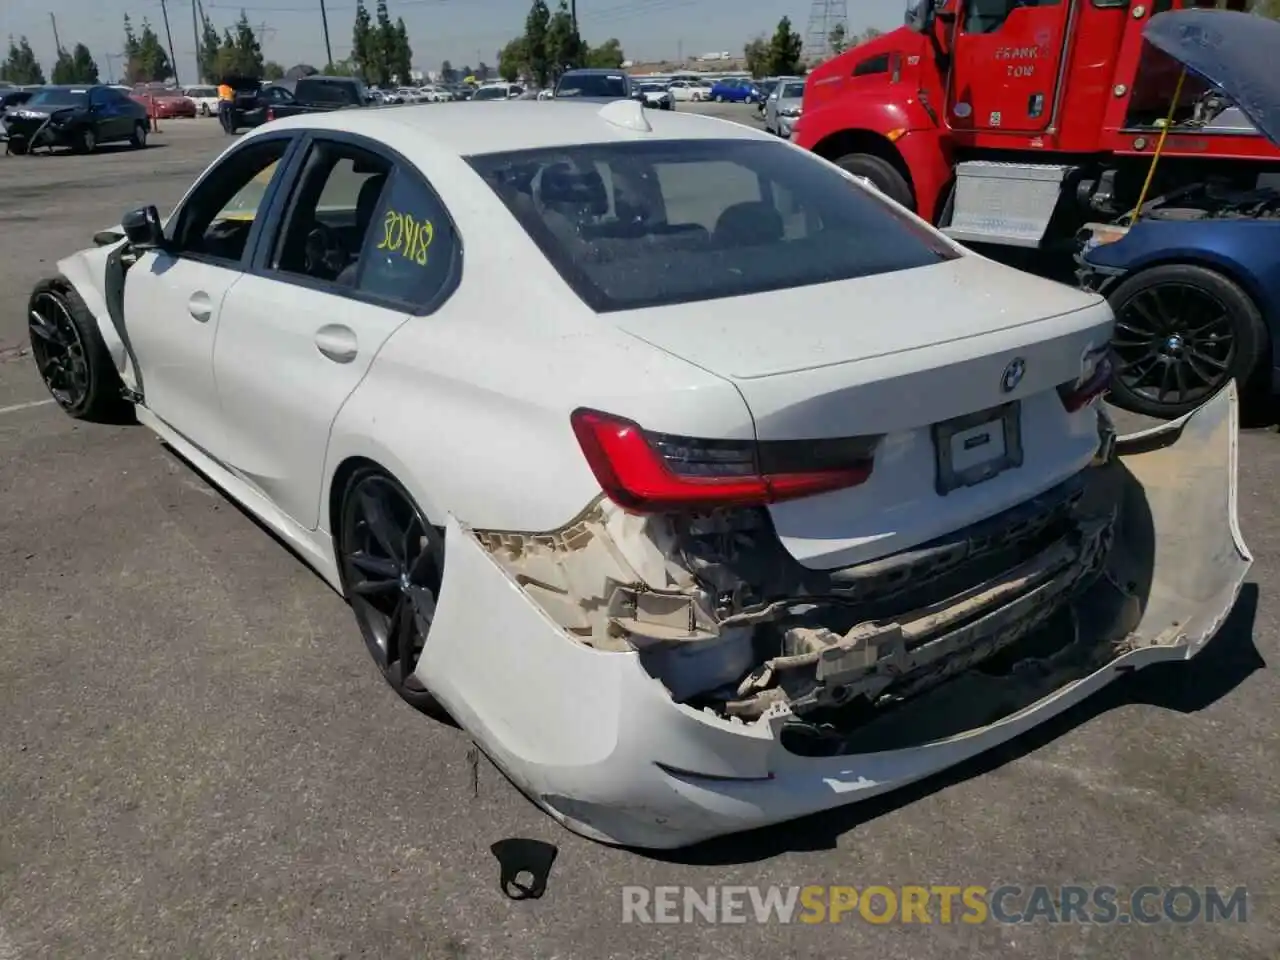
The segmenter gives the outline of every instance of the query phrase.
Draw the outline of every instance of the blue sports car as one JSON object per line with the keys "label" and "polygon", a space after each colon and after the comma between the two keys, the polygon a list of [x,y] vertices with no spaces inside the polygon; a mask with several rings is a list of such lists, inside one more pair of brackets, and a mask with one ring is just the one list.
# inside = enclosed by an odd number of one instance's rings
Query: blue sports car
{"label": "blue sports car", "polygon": [[[1265,176],[1257,185],[1211,181],[1174,191],[1148,202],[1131,225],[1089,225],[1082,231],[1079,279],[1085,287],[1105,294],[1117,315],[1113,343],[1114,377],[1110,398],[1117,406],[1151,416],[1171,418],[1190,412],[1234,378],[1246,396],[1280,392],[1280,190],[1264,185]],[[1227,95],[1214,122],[1261,134],[1280,145],[1280,81],[1273,65],[1280,42],[1279,22],[1245,14],[1214,10],[1178,10],[1155,16],[1143,35]]]}

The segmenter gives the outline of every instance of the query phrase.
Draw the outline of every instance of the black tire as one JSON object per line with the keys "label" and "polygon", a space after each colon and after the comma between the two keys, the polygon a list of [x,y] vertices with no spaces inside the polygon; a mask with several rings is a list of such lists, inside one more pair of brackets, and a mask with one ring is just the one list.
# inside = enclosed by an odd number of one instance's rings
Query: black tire
{"label": "black tire", "polygon": [[133,132],[130,138],[131,145],[136,149],[145,149],[147,145],[147,140],[148,132],[147,125],[141,121],[137,121],[134,126]]}
{"label": "black tire", "polygon": [[1107,296],[1117,319],[1112,345],[1114,372],[1109,401],[1120,408],[1151,417],[1170,419],[1189,413],[1235,379],[1243,397],[1252,398],[1265,387],[1269,337],[1260,310],[1243,288],[1230,278],[1214,270],[1191,264],[1165,264],[1140,271],[1122,282]]}
{"label": "black tire", "polygon": [[86,125],[76,136],[74,143],[74,148],[75,152],[83,154],[89,154],[95,151],[97,146],[97,138],[92,126]]}
{"label": "black tire", "polygon": [[884,195],[913,211],[915,206],[909,183],[890,162],[872,154],[853,153],[844,155],[835,161],[837,165],[851,174],[869,179]]}
{"label": "black tire", "polygon": [[54,400],[73,418],[92,422],[119,423],[130,421],[131,406],[124,398],[121,380],[99,330],[97,321],[73,287],[61,278],[42,280],[34,288],[28,303],[28,329],[33,358],[42,379]]}
{"label": "black tire", "polygon": [[724,103],[724,97],[720,95],[716,95],[714,98],[714,102],[719,103]]}
{"label": "black tire", "polygon": [[[431,525],[408,491],[393,476],[374,466],[357,468],[348,478],[344,486],[334,542],[342,586],[370,654],[389,685],[409,706],[445,722],[454,723],[442,705],[412,677],[418,658],[428,642],[444,568],[444,531]],[[408,626],[408,638],[401,635],[399,627]]]}
{"label": "black tire", "polygon": [[21,156],[25,155],[29,152],[29,148],[27,142],[23,140],[10,140],[8,150],[14,155]]}

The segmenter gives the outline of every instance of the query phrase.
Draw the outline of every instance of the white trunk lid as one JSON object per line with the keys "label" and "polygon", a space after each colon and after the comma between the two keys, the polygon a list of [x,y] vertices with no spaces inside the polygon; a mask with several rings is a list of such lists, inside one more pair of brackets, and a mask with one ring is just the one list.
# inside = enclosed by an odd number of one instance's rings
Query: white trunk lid
{"label": "white trunk lid", "polygon": [[[883,434],[871,478],[861,486],[769,507],[778,534],[787,549],[803,564],[822,569],[854,564],[909,548],[1004,510],[1059,483],[1088,464],[1097,446],[1096,417],[1091,407],[1069,415],[1056,388],[1078,378],[1084,353],[1108,343],[1113,315],[1102,299],[971,255],[937,265],[885,275],[726,300],[619,314],[618,323],[628,333],[734,382],[750,408],[760,441],[831,438]],[[941,493],[933,425],[1017,401],[1009,437],[1000,424],[974,428],[947,445],[957,469],[1021,447],[1021,461],[980,482]],[[1024,372],[1012,390],[1004,390],[1005,371],[1015,362]]]}

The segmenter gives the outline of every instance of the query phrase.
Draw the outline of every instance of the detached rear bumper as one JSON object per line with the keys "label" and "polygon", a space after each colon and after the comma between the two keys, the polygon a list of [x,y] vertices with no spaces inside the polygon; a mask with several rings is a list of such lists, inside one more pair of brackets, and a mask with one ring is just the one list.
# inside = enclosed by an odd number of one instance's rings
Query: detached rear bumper
{"label": "detached rear bumper", "polygon": [[[964,761],[1045,721],[1129,671],[1166,660],[1190,659],[1199,652],[1229,614],[1252,561],[1236,521],[1237,396],[1233,385],[1186,418],[1116,441],[1117,460],[1093,472],[1090,496],[1119,507],[1102,575],[1053,611],[1070,622],[1074,638],[1048,654],[1027,656],[1004,671],[966,670],[814,751],[791,707],[780,703],[749,724],[676,703],[633,653],[593,650],[564,633],[456,519],[448,522],[446,574],[432,631],[417,674],[521,790],[569,828],[604,842],[652,848],[671,848],[840,806],[895,789]],[[1006,612],[1025,600],[1025,592],[1009,601]]]}

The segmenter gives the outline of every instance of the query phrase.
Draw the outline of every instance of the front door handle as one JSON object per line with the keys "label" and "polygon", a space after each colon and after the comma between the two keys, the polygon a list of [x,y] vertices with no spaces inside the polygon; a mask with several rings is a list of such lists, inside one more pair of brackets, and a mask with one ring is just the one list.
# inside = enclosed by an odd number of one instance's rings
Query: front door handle
{"label": "front door handle", "polygon": [[212,315],[212,302],[207,293],[199,291],[191,295],[188,302],[188,309],[192,317],[202,323],[208,322]]}
{"label": "front door handle", "polygon": [[358,351],[358,344],[355,332],[346,326],[338,324],[329,324],[322,327],[316,332],[315,341],[317,348],[322,355],[337,363],[348,363],[356,358]]}

